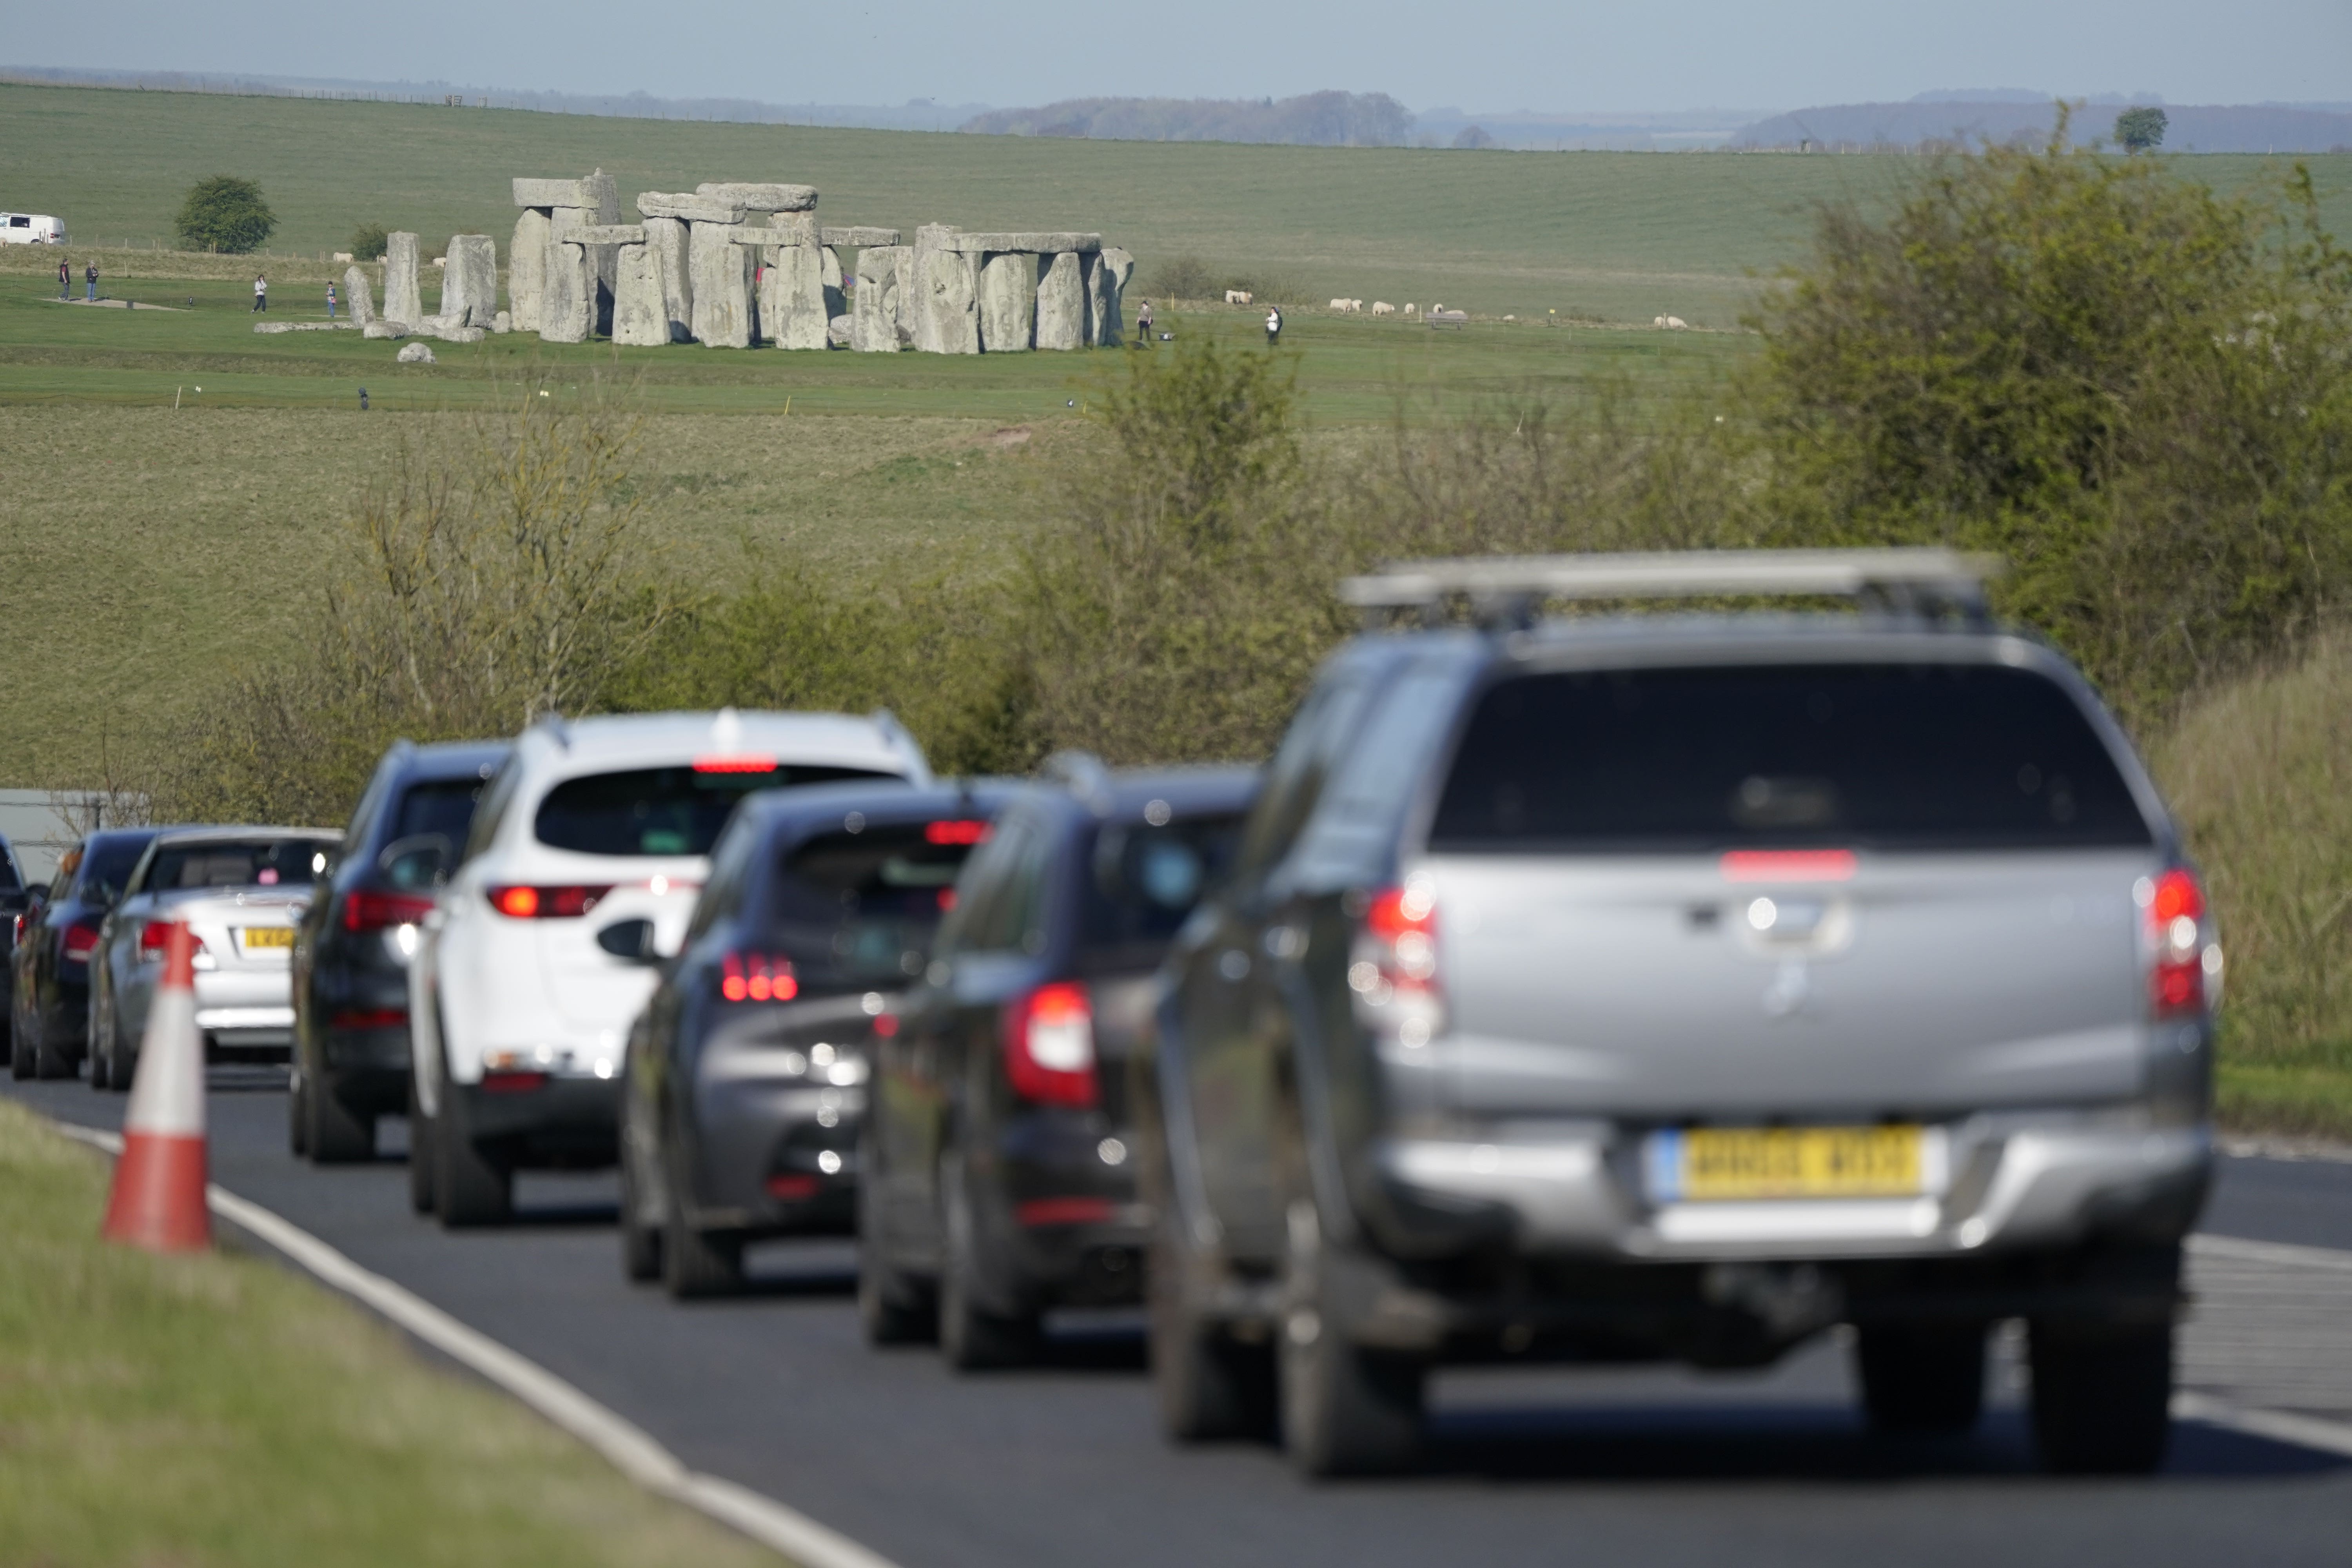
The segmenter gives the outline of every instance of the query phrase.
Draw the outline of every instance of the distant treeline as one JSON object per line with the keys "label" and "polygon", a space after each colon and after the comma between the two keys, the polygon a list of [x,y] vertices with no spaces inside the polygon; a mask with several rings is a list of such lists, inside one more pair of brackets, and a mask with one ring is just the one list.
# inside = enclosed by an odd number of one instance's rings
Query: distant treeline
{"label": "distant treeline", "polygon": [[1344,146],[1385,146],[1403,143],[1415,118],[1390,96],[1328,90],[1276,100],[1101,98],[1064,100],[1039,108],[994,110],[973,117],[961,127],[970,132],[1145,141],[1245,142]]}
{"label": "distant treeline", "polygon": [[[1821,106],[1773,116],[1744,128],[1731,142],[1734,148],[1893,149],[1937,142],[1973,146],[1985,142],[2046,142],[2056,121],[2057,103],[2049,100],[2039,103],[1921,101]],[[2295,153],[2352,150],[2352,114],[2284,106],[2168,106],[2164,151],[2183,153]],[[2115,107],[2083,108],[2071,118],[2070,132],[2078,145],[2100,139],[2114,143]]]}

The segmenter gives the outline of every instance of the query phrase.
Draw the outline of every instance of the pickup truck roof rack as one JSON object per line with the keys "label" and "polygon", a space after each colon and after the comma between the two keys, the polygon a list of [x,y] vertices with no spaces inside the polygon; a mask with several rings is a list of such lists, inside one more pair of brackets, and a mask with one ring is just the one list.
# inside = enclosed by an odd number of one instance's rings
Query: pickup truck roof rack
{"label": "pickup truck roof rack", "polygon": [[1367,612],[1368,624],[1378,625],[1393,611],[1418,609],[1426,623],[1443,622],[1449,605],[1463,601],[1479,624],[1526,626],[1544,601],[1711,597],[1796,596],[1853,598],[1865,608],[1934,617],[1950,613],[1978,624],[1988,618],[1983,584],[2004,569],[1998,557],[1928,546],[1841,550],[1738,550],[1451,558],[1391,563],[1375,574],[1342,580],[1339,597]]}

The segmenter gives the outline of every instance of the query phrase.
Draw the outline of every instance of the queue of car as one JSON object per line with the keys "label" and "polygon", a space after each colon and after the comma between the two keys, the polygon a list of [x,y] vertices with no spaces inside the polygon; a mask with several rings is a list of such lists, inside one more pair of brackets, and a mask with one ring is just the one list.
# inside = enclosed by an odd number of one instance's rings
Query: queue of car
{"label": "queue of car", "polygon": [[[1838,1326],[1849,1331],[1865,1416],[1886,1435],[1966,1433],[1981,1418],[1991,1330],[2023,1321],[2036,1441],[2053,1469],[2130,1473],[2159,1463],[2168,1436],[2182,1247],[2211,1178],[2210,1078],[2221,949],[2181,838],[2121,730],[2061,656],[1985,615],[1981,563],[1940,551],[1424,562],[1347,584],[1377,624],[1328,659],[1267,767],[1118,769],[1065,754],[1028,780],[941,781],[888,717],[710,712],[541,721],[513,740],[392,749],[341,835],[294,828],[118,829],[89,836],[12,925],[12,1070],[127,1084],[162,922],[185,919],[202,940],[197,1018],[213,1053],[289,1052],[291,1147],[321,1163],[373,1157],[381,1116],[407,1115],[414,1205],[450,1227],[506,1220],[518,1170],[618,1165],[620,1267],[683,1298],[737,1289],[750,1246],[782,1237],[856,1234],[860,1324],[873,1345],[931,1342],[961,1371],[1034,1356],[1058,1309],[1143,1305],[1162,1426],[1176,1442],[1276,1436],[1310,1476],[1393,1470],[1416,1457],[1428,1375],[1446,1363],[1657,1361],[1762,1367]],[[1861,613],[1535,616],[1540,602],[1849,596]]]}

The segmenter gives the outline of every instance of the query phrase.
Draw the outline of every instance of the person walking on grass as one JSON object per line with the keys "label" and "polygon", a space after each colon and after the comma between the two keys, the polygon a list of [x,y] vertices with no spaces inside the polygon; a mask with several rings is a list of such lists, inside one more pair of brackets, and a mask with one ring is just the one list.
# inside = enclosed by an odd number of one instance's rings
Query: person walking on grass
{"label": "person walking on grass", "polygon": [[69,258],[61,258],[58,267],[58,275],[60,287],[59,300],[68,300],[70,297],[71,273]]}
{"label": "person walking on grass", "polygon": [[96,286],[100,274],[98,268],[93,260],[87,265],[85,271],[87,302],[96,302]]}
{"label": "person walking on grass", "polygon": [[1141,346],[1151,347],[1153,321],[1150,302],[1147,300],[1140,302],[1137,319],[1137,338]]}
{"label": "person walking on grass", "polygon": [[1269,350],[1277,346],[1283,325],[1283,318],[1277,306],[1271,306],[1265,321],[1266,342]]}
{"label": "person walking on grass", "polygon": [[336,285],[331,280],[326,288],[327,320],[331,322],[335,320],[335,312],[338,300]]}
{"label": "person walking on grass", "polygon": [[267,297],[267,283],[265,276],[257,275],[254,284],[255,301],[252,309],[254,312],[266,312],[268,309]]}

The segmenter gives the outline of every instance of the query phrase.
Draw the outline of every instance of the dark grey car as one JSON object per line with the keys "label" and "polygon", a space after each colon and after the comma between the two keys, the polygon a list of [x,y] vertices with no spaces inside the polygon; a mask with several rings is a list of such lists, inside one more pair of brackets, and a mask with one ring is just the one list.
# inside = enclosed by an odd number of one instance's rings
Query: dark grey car
{"label": "dark grey car", "polygon": [[[1989,624],[1969,564],[1937,552],[1438,564],[1357,585],[1366,603],[1412,605],[1458,590],[1486,613],[1485,627],[1366,636],[1331,658],[1275,759],[1229,889],[1189,926],[1167,971],[1141,1123],[1158,1219],[1152,1278],[1155,1373],[1171,1431],[1197,1437],[1279,1420],[1298,1463],[1316,1474],[1395,1466],[1413,1450],[1426,1369],[1451,1361],[1669,1358],[1708,1366],[1763,1365],[1833,1324],[1852,1324],[1866,1410],[1883,1431],[1965,1431],[1979,1415],[1990,1327],[2020,1319],[2029,1327],[2035,1426],[2047,1461],[2063,1469],[2147,1469],[2165,1448],[2180,1250],[2210,1179],[2209,1088],[2221,953],[2178,832],[2123,734],[2068,662],[2032,637]],[[1594,617],[1538,623],[1524,612],[1539,596],[1777,593],[1859,595],[1864,615]]]}

